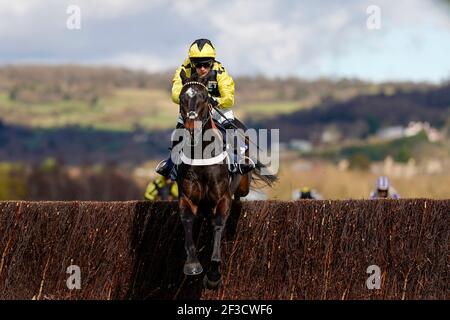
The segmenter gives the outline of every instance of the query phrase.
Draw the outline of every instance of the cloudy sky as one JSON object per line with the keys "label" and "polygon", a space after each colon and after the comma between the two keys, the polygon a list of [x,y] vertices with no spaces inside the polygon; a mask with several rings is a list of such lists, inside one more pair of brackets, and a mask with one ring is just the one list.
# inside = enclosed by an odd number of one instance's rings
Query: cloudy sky
{"label": "cloudy sky", "polygon": [[[227,1],[189,0],[0,0],[0,64],[21,63],[71,63],[115,65],[151,71],[171,70],[181,63],[186,55],[189,44],[197,38],[210,38],[217,48],[218,58],[232,75],[300,76],[306,78],[331,77],[354,77],[376,81],[395,80],[428,81],[437,82],[450,79],[450,6],[439,0],[325,0],[289,1],[271,0],[233,0]],[[71,30],[66,27],[70,14],[66,13],[69,5],[79,6],[81,13],[81,30]],[[380,7],[380,29],[369,29],[366,24],[371,14],[366,11],[371,4]]]}

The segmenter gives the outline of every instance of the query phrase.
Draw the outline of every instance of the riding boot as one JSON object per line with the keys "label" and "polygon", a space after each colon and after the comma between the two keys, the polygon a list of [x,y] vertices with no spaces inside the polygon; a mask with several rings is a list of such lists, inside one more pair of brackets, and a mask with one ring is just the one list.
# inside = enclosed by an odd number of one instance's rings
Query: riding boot
{"label": "riding boot", "polygon": [[[245,151],[249,148],[246,144],[244,139],[237,139],[240,144],[237,146],[237,150],[234,151],[235,159],[233,159],[232,172],[238,172],[243,175],[251,171],[255,168],[255,164],[249,159],[246,163],[245,158]],[[222,123],[222,125],[226,130],[230,129],[231,130],[235,130],[237,126],[233,122],[233,120],[227,120]]]}
{"label": "riding boot", "polygon": [[[169,157],[158,164],[156,171],[159,174],[167,178],[171,178],[173,180],[177,179],[176,178],[176,172],[173,172],[174,166],[175,165],[173,161],[172,160],[171,154],[169,154]],[[177,145],[182,141],[179,140],[177,141],[172,141],[172,146],[168,149],[171,151]],[[183,127],[183,125],[179,123],[177,123],[176,129],[179,129]]]}

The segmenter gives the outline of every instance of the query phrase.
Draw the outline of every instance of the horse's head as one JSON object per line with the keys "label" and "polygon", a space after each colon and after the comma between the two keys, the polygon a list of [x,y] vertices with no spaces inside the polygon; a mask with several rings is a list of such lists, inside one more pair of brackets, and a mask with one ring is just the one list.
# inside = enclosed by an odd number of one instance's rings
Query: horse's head
{"label": "horse's head", "polygon": [[184,84],[180,94],[180,111],[183,121],[185,127],[191,131],[195,129],[198,124],[204,125],[209,118],[208,94],[207,87],[201,82],[192,80]]}

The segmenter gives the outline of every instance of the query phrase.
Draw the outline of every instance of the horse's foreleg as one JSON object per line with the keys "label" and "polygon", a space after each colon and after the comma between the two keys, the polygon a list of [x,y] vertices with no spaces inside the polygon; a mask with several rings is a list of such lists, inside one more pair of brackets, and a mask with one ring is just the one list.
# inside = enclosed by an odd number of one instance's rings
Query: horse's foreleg
{"label": "horse's foreleg", "polygon": [[[197,275],[202,273],[203,269],[200,263],[197,258],[195,245],[193,239],[193,225],[195,216],[192,212],[191,208],[187,206],[180,205],[180,210],[181,220],[184,228],[185,236],[185,248],[187,255],[187,259],[185,263],[183,271],[187,275]],[[182,204],[182,201],[179,202]]]}
{"label": "horse's foreleg", "polygon": [[231,207],[231,197],[224,196],[218,203],[215,209],[215,214],[213,220],[214,229],[214,233],[213,252],[211,258],[211,265],[207,274],[204,279],[204,283],[207,288],[212,289],[216,289],[222,284],[222,279],[220,271],[221,257],[221,242],[222,236],[225,226]]}
{"label": "horse's foreleg", "polygon": [[216,262],[220,263],[221,261],[221,241],[222,235],[224,228],[225,223],[224,222],[225,219],[220,215],[216,215],[215,219],[214,220],[214,236],[213,251],[211,259],[212,262]]}

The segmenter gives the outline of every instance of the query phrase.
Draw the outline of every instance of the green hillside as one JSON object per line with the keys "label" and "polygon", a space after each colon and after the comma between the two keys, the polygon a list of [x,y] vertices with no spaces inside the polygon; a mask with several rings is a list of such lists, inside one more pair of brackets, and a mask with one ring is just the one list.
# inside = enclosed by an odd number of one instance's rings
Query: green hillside
{"label": "green hillside", "polygon": [[[131,131],[137,128],[148,130],[173,128],[179,108],[172,103],[170,93],[171,73],[151,74],[120,69],[104,68],[92,68],[76,66],[8,66],[0,68],[0,119],[5,123],[9,124],[43,128],[59,128],[67,126],[78,126],[106,130]],[[431,85],[405,83],[376,85],[355,80],[344,80],[334,81],[328,80],[306,81],[299,79],[275,79],[236,77],[236,94],[234,110],[237,116],[245,121],[249,119],[258,119],[293,113],[302,109],[311,108],[329,101],[346,101],[359,95],[374,95],[380,93],[392,94],[398,90],[427,89]]]}

